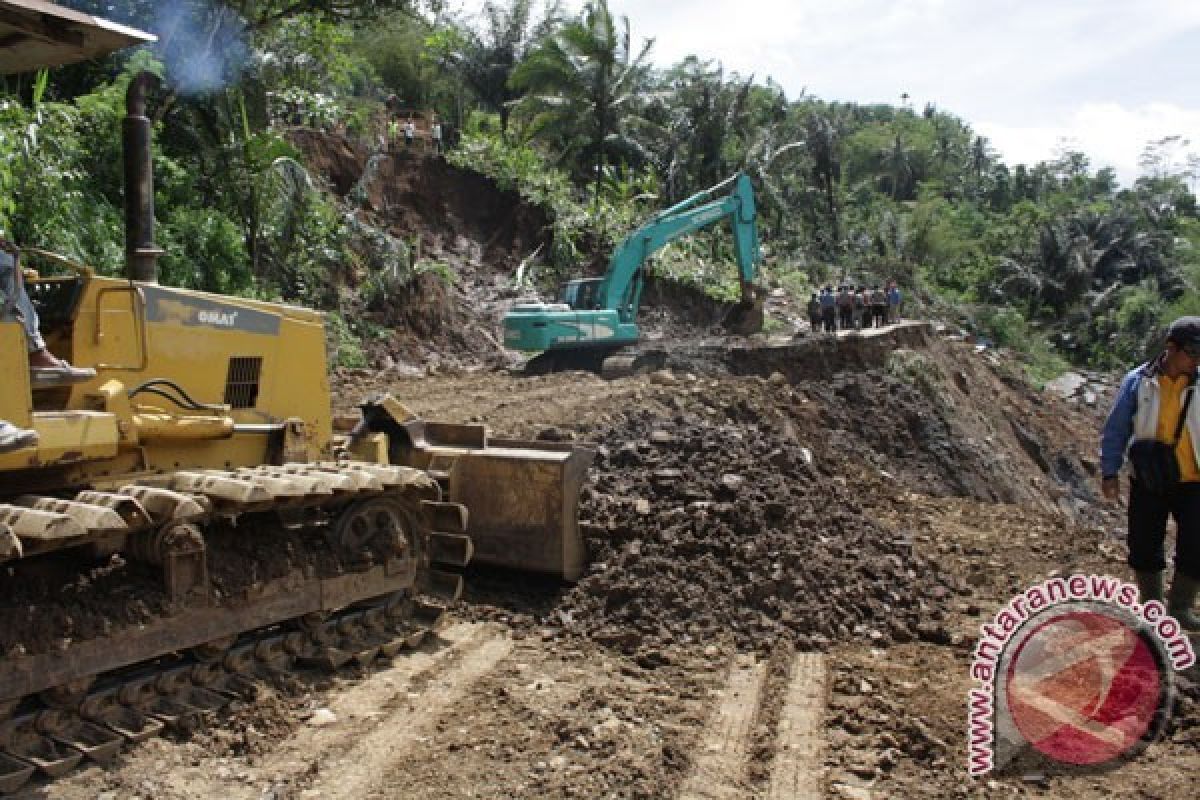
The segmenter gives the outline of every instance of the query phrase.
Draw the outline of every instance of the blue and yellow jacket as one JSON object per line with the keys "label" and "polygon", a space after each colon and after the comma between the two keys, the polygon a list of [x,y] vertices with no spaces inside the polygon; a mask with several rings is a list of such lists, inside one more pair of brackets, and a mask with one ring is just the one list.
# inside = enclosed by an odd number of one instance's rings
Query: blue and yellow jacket
{"label": "blue and yellow jacket", "polygon": [[[1160,371],[1158,362],[1149,362],[1127,373],[1121,383],[1114,406],[1104,426],[1101,444],[1101,471],[1103,476],[1110,477],[1119,474],[1128,447],[1132,440],[1153,439],[1169,442],[1173,436],[1181,410],[1188,394],[1196,391],[1195,379],[1190,384],[1186,375],[1172,381]],[[1182,480],[1186,482],[1200,482],[1200,454],[1193,444],[1200,441],[1200,400],[1194,399],[1190,406],[1187,419],[1176,452],[1179,460]]]}

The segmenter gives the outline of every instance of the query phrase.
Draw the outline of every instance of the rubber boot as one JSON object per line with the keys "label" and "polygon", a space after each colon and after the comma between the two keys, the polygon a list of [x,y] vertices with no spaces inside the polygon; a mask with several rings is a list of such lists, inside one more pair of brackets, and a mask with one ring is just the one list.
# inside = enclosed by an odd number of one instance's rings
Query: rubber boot
{"label": "rubber boot", "polygon": [[1164,603],[1164,573],[1160,571],[1137,571],[1135,575],[1143,607],[1152,600],[1156,600],[1160,603]]}
{"label": "rubber boot", "polygon": [[1193,610],[1194,605],[1197,595],[1200,590],[1200,581],[1182,574],[1176,570],[1170,590],[1168,601],[1168,611],[1180,624],[1184,629],[1191,633],[1200,632],[1200,619]]}

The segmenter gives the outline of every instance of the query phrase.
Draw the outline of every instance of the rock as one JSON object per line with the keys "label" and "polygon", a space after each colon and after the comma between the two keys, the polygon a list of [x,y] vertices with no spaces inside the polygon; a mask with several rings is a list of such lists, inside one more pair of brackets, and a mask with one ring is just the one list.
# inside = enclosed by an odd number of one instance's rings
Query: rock
{"label": "rock", "polygon": [[555,442],[568,441],[574,438],[573,433],[552,426],[541,429],[536,435],[536,439],[542,441],[550,441]]}
{"label": "rock", "polygon": [[1050,788],[1050,782],[1046,774],[1038,772],[1031,772],[1023,775],[1021,780],[1025,783],[1035,785],[1041,788]]}
{"label": "rock", "polygon": [[836,796],[845,800],[873,800],[874,795],[868,788],[841,783],[834,783],[830,785]]}
{"label": "rock", "polygon": [[669,432],[661,430],[655,430],[650,434],[649,441],[655,444],[663,445],[672,443],[674,440],[674,436]]}
{"label": "rock", "polygon": [[727,473],[721,476],[720,482],[722,487],[729,492],[736,493],[740,492],[746,481],[744,477],[740,475]]}
{"label": "rock", "polygon": [[634,509],[637,514],[644,516],[651,514],[651,505],[648,499],[642,498],[637,498],[634,503]]}
{"label": "rock", "polygon": [[338,719],[335,713],[326,708],[320,708],[313,712],[308,721],[309,725],[315,727],[325,727],[337,723]]}
{"label": "rock", "polygon": [[1087,379],[1082,375],[1076,372],[1066,372],[1046,384],[1045,389],[1053,392],[1065,398],[1073,397],[1087,383]]}
{"label": "rock", "polygon": [[667,484],[674,483],[680,480],[684,477],[683,471],[678,469],[661,469],[653,471],[653,481],[658,484]]}
{"label": "rock", "polygon": [[776,372],[772,372],[768,379],[768,383],[773,386],[780,387],[788,385],[788,378],[777,370]]}
{"label": "rock", "polygon": [[670,386],[676,385],[680,382],[670,370],[664,369],[652,373],[649,379],[651,383],[659,385]]}

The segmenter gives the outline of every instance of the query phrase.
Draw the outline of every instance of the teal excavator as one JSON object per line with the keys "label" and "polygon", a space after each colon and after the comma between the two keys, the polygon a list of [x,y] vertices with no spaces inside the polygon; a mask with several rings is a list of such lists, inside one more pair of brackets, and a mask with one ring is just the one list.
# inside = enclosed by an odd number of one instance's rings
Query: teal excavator
{"label": "teal excavator", "polygon": [[613,375],[660,366],[666,354],[627,352],[639,342],[640,333],[636,322],[645,280],[645,263],[649,257],[675,239],[727,220],[731,227],[742,298],[726,314],[722,325],[732,333],[747,334],[762,330],[764,292],[756,283],[760,255],[757,235],[755,201],[749,177],[740,173],[657,214],[632,233],[615,250],[602,277],[571,280],[561,286],[557,303],[519,303],[504,317],[504,343],[511,349],[539,353],[526,363],[526,373],[537,374],[568,369],[581,369]]}

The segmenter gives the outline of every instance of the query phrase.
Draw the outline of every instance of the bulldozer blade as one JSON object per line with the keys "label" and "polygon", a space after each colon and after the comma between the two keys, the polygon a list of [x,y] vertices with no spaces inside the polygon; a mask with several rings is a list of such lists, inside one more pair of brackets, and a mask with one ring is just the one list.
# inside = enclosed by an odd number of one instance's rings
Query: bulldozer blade
{"label": "bulldozer blade", "polygon": [[[444,500],[467,507],[466,530],[475,548],[471,562],[545,574],[573,582],[582,575],[586,554],[578,523],[579,493],[595,451],[569,443],[492,439],[484,426],[428,422],[415,417],[388,396],[371,398],[361,406],[364,417],[363,431],[387,434],[391,462],[429,471],[446,490]],[[459,533],[443,519],[437,518],[439,532]]]}
{"label": "bulldozer blade", "polygon": [[493,439],[483,450],[468,451],[457,459],[449,474],[449,501],[466,505],[469,515],[468,531],[474,545],[473,564],[484,564],[551,575],[573,582],[582,575],[586,554],[578,523],[579,492],[595,451],[564,444]]}

